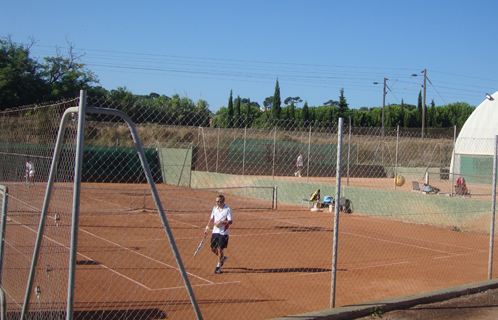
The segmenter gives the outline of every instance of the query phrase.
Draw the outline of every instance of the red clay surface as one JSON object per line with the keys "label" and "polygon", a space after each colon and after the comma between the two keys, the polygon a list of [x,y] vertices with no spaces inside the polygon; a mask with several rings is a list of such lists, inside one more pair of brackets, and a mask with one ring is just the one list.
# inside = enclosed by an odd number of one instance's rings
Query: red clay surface
{"label": "red clay surface", "polygon": [[[234,223],[231,228],[229,247],[225,253],[229,258],[221,275],[213,274],[217,258],[209,251],[209,240],[205,241],[197,257],[192,257],[202,237],[216,194],[209,191],[196,192],[187,189],[160,193],[161,201],[204,319],[264,319],[330,308],[334,216],[327,211],[313,212],[304,207],[279,204],[278,210],[271,210],[267,202],[227,194],[227,203],[234,210]],[[75,311],[81,315],[104,310],[109,314],[148,319],[189,319],[195,316],[162,224],[152,202],[152,197],[142,191],[147,185],[86,184],[81,196],[75,298]],[[406,223],[354,213],[340,215],[339,227],[338,264],[335,307],[486,280],[487,276],[489,237],[485,234],[456,232],[446,228]],[[66,256],[70,237],[70,195],[56,189],[46,225],[45,240],[35,285],[40,285],[42,294],[32,298],[33,306],[44,310],[65,308],[67,260]],[[6,242],[29,246],[37,229],[37,216],[29,213],[29,207],[34,212],[42,206],[44,188],[19,186],[13,189],[9,204],[14,210],[7,225]],[[22,260],[10,265],[10,273],[26,264]],[[12,230],[32,235],[20,238]],[[65,210],[55,209],[56,202]],[[58,212],[60,220],[54,219]]]}

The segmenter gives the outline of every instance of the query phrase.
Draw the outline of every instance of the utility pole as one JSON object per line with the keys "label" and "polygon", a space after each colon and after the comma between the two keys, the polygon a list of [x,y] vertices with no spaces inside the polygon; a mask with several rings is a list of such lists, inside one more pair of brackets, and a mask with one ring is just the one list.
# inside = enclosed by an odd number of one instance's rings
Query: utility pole
{"label": "utility pole", "polygon": [[426,86],[427,74],[427,70],[425,69],[421,72],[424,74],[423,93],[423,99],[422,122],[422,139],[424,138],[425,128],[426,110]]}
{"label": "utility pole", "polygon": [[384,138],[384,132],[385,114],[385,97],[387,93],[386,90],[386,81],[389,79],[385,78],[384,77],[383,90],[383,99],[382,116],[382,135]]}
{"label": "utility pole", "polygon": [[[387,93],[386,88],[386,81],[389,79],[385,78],[384,77],[383,88],[383,97],[382,114],[382,124],[381,122],[382,130],[382,136],[384,136],[384,132],[385,114],[385,97]],[[373,82],[373,84],[378,84],[378,82]]]}

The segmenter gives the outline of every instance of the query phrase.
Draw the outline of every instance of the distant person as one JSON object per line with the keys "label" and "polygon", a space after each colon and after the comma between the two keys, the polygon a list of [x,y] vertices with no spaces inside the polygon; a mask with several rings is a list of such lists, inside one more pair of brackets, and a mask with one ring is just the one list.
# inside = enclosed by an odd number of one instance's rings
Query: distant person
{"label": "distant person", "polygon": [[300,177],[300,178],[302,177],[301,173],[303,169],[303,157],[302,153],[298,156],[296,164],[297,170],[294,175]]}
{"label": "distant person", "polygon": [[229,258],[224,255],[224,249],[228,248],[229,232],[229,227],[233,222],[232,211],[225,203],[225,197],[222,195],[218,195],[216,199],[216,205],[213,209],[209,220],[203,235],[207,235],[209,229],[209,225],[212,220],[214,224],[211,239],[211,251],[218,256],[218,262],[214,272],[218,274],[222,273],[221,268],[227,260]]}
{"label": "distant person", "polygon": [[27,181],[29,178],[29,183],[32,184],[34,184],[34,176],[35,172],[33,163],[28,158],[28,160],[26,163],[26,177]]}

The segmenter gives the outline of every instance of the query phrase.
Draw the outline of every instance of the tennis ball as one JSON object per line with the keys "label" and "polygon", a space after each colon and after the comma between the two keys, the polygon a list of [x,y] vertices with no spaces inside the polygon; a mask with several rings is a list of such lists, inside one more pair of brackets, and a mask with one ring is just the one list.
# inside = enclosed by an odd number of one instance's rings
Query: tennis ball
{"label": "tennis ball", "polygon": [[405,182],[405,178],[402,176],[398,176],[395,178],[395,182],[396,186],[400,186],[399,187],[403,186]]}

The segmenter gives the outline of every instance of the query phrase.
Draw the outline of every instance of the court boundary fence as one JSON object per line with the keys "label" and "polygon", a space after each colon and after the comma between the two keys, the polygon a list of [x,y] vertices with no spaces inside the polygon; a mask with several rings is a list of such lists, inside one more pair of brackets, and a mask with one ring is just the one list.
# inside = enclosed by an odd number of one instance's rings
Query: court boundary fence
{"label": "court boundary fence", "polygon": [[[148,164],[134,122],[125,112],[115,109],[88,107],[86,101],[86,91],[81,91],[78,107],[70,107],[65,110],[60,121],[58,134],[48,176],[48,182],[42,208],[34,252],[21,315],[22,319],[28,317],[30,298],[36,291],[33,281],[37,267],[38,257],[49,207],[59,160],[63,148],[62,141],[68,122],[74,119],[74,115],[78,116],[77,123],[75,152],[72,209],[70,258],[69,273],[67,291],[66,319],[73,319],[75,276],[79,218],[82,168],[85,119],[86,114],[93,114],[120,118],[127,125],[140,160],[141,168],[144,173],[158,213],[166,234],[191,303],[197,318],[202,320],[202,315],[177,247]],[[492,277],[493,250],[496,186],[498,136],[496,136],[493,163],[492,207],[488,275],[490,280]],[[339,223],[339,206],[335,206],[334,219],[333,260],[331,265],[333,278],[331,284],[330,307],[335,307],[336,290],[335,275],[337,268],[337,258],[338,236],[340,232]],[[340,118],[337,128],[337,158],[335,198],[340,200],[341,194],[341,171],[349,172],[349,168],[344,169],[341,160],[343,156],[343,144],[342,135],[344,119]],[[0,186],[3,195],[2,208],[2,247],[4,242],[3,237],[7,216],[7,207],[8,191],[7,187]],[[246,157],[246,135],[247,129],[245,127],[241,160],[243,174],[248,172]],[[394,178],[403,173],[398,171],[398,142],[396,148],[393,172]],[[2,305],[2,320],[5,319],[5,302],[3,290],[0,290],[0,297]],[[273,139],[272,158],[275,162],[276,146],[276,128],[274,128]],[[276,210],[278,196],[277,187],[274,187],[272,206],[274,201]],[[199,162],[204,162],[206,171],[209,172],[208,158],[206,154]],[[308,137],[308,155],[311,151],[311,139],[312,131],[310,126]],[[377,146],[377,151],[384,148],[385,141]],[[0,260],[0,285],[2,278],[2,265]],[[349,141],[347,152],[349,158],[351,143]],[[276,169],[272,166],[271,170],[273,178]],[[215,159],[217,165],[219,157],[217,153]],[[0,257],[3,253],[3,246],[0,250]],[[399,139],[399,128],[396,139]],[[206,149],[204,140],[204,153]],[[204,139],[204,129],[202,135]]]}

